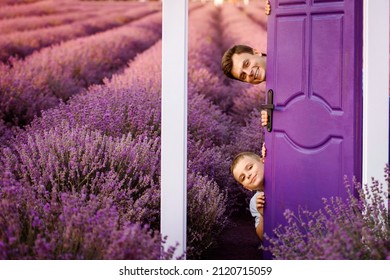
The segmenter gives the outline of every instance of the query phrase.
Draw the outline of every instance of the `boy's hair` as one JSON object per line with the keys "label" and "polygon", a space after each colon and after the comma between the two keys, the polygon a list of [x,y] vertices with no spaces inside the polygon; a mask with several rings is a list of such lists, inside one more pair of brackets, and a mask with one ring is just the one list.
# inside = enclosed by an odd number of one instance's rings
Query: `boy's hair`
{"label": "boy's hair", "polygon": [[233,158],[230,168],[231,174],[233,174],[233,171],[237,164],[246,156],[247,156],[260,161],[261,159],[261,157],[257,154],[253,152],[246,151],[238,154]]}
{"label": "boy's hair", "polygon": [[235,54],[247,53],[254,54],[253,48],[246,45],[235,45],[229,49],[225,52],[222,58],[221,65],[223,72],[228,78],[239,80],[232,75],[231,72],[233,65],[232,56]]}

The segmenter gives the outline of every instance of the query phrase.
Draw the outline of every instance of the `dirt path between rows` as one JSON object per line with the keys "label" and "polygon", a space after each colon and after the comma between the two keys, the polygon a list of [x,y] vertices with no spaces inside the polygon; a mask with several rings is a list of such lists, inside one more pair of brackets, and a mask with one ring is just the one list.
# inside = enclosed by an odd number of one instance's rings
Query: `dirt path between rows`
{"label": "dirt path between rows", "polygon": [[255,231],[254,222],[249,212],[241,214],[238,214],[231,217],[231,226],[228,226],[221,234],[216,247],[211,248],[204,253],[201,259],[208,260],[251,260],[262,259],[262,252],[259,248],[260,243]]}

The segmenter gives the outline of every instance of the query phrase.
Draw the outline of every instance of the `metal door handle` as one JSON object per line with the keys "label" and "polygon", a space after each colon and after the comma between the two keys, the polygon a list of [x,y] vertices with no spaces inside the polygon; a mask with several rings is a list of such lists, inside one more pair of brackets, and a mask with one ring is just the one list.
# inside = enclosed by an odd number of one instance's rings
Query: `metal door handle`
{"label": "metal door handle", "polygon": [[275,107],[273,103],[273,90],[271,89],[269,89],[267,93],[266,104],[263,104],[260,109],[267,110],[268,119],[267,126],[267,131],[270,132],[272,131],[273,112],[273,111]]}

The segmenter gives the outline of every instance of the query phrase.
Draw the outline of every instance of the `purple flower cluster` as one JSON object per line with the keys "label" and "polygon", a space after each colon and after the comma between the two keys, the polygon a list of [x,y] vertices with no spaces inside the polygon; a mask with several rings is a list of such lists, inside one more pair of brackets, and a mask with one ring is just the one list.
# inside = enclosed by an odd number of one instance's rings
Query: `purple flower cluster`
{"label": "purple flower cluster", "polygon": [[5,146],[3,147],[7,146],[10,140],[14,135],[14,130],[18,130],[17,129],[16,127],[13,127],[7,124],[2,120],[0,118],[0,147]]}
{"label": "purple flower cluster", "polygon": [[[346,178],[346,189],[348,197],[345,201],[339,197],[323,198],[324,208],[313,212],[300,208],[296,213],[287,209],[284,214],[287,222],[285,226],[280,226],[274,230],[275,238],[265,237],[271,245],[266,248],[278,259],[390,259],[390,219],[388,207],[385,203],[389,190],[384,190],[384,186],[373,179],[371,185],[362,186],[354,180],[352,188]],[[390,187],[389,166],[385,167],[385,176],[387,187]]]}
{"label": "purple flower cluster", "polygon": [[188,203],[187,214],[188,218],[187,233],[188,231],[187,240],[188,245],[187,249],[187,253],[190,258],[198,258],[209,247],[215,243],[215,237],[218,236],[227,224],[226,206],[227,202],[226,195],[220,191],[218,185],[213,181],[199,175],[194,175],[194,173],[189,173],[188,178],[188,194],[187,192]]}
{"label": "purple flower cluster", "polygon": [[2,170],[11,170],[17,180],[23,184],[33,186],[44,186],[50,192],[85,192],[89,194],[109,196],[122,207],[121,213],[135,221],[153,223],[158,225],[158,211],[144,213],[142,206],[136,206],[137,199],[149,198],[148,204],[158,204],[159,197],[155,195],[158,191],[159,177],[159,152],[160,146],[159,137],[153,140],[142,136],[133,139],[130,135],[124,135],[120,138],[113,138],[105,135],[97,130],[92,131],[85,127],[71,126],[66,120],[61,123],[57,123],[57,127],[45,130],[38,130],[31,132],[22,140],[18,138],[12,146],[3,149],[2,162]]}
{"label": "purple flower cluster", "polygon": [[264,142],[264,130],[261,125],[261,121],[260,112],[255,109],[247,117],[245,125],[240,127],[237,133],[233,137],[232,141],[234,144],[229,146],[230,150],[229,150],[231,154],[237,154],[243,151],[251,151],[257,154],[261,154],[262,143]]}

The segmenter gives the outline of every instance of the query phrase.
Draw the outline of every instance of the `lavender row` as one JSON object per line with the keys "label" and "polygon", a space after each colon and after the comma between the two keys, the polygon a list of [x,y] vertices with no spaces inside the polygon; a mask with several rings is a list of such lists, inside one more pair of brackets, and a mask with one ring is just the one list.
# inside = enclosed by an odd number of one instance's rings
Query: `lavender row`
{"label": "lavender row", "polygon": [[201,10],[194,11],[192,15],[192,20],[189,24],[188,33],[189,56],[188,68],[189,74],[190,82],[196,84],[198,92],[211,100],[225,112],[232,106],[232,100],[234,93],[227,88],[224,84],[224,76],[220,69],[220,57],[222,57],[222,51],[220,45],[221,37],[219,25],[219,16],[218,9],[212,5],[208,5],[207,7]]}
{"label": "lavender row", "polygon": [[231,40],[225,40],[224,47],[229,47],[239,41],[241,44],[245,44],[256,47],[260,52],[266,52],[266,48],[267,44],[266,39],[266,32],[267,31],[263,30],[244,13],[234,5],[223,5],[221,8],[221,25],[225,27],[222,36],[223,37]]}
{"label": "lavender row", "polygon": [[0,37],[0,61],[6,62],[12,55],[18,58],[23,58],[33,52],[45,47],[58,43],[84,36],[88,36],[100,32],[123,25],[140,18],[144,17],[149,14],[156,11],[154,8],[148,6],[135,8],[129,11],[111,12],[107,11],[104,15],[72,23],[50,28],[46,28],[29,31],[12,33]]}
{"label": "lavender row", "polygon": [[129,6],[128,8],[118,7],[114,5],[101,8],[92,7],[89,9],[82,10],[75,12],[69,12],[58,14],[43,16],[28,16],[6,19],[0,20],[0,33],[2,35],[14,32],[23,31],[34,30],[40,28],[44,28],[57,26],[61,25],[68,24],[82,20],[85,20],[93,17],[97,17],[117,11],[117,12],[132,8],[139,8],[138,4],[136,7]]}
{"label": "lavender row", "polygon": [[41,1],[43,0],[0,0],[0,6],[3,5],[16,5],[25,4],[29,4]]}
{"label": "lavender row", "polygon": [[254,21],[265,31],[267,30],[267,16],[265,13],[264,2],[254,2],[252,1],[247,5],[243,7],[244,11],[248,16],[248,17]]}
{"label": "lavender row", "polygon": [[[217,118],[212,122],[208,121],[208,129],[213,135],[203,133],[198,136],[195,132],[191,134],[197,138],[190,139],[189,146],[197,146],[193,150],[199,154],[192,154],[197,160],[190,162],[191,169],[202,173],[212,177],[222,188],[228,192],[230,197],[235,193],[235,189],[230,188],[232,181],[229,172],[229,161],[232,156],[227,148],[231,144],[233,136],[239,127],[235,121],[229,116],[234,95],[241,93],[235,87],[228,84],[220,68],[220,60],[223,51],[220,45],[221,40],[220,35],[221,28],[219,25],[219,10],[211,4],[203,9],[194,12],[189,23],[189,39],[188,43],[189,57],[188,61],[189,69],[189,96],[198,99],[203,99],[208,100],[213,103],[211,109]],[[203,105],[194,108],[189,114],[190,123],[194,123],[199,122],[206,113],[199,109],[207,107]],[[217,137],[221,140],[209,142]],[[234,203],[230,201],[232,208]],[[188,153],[192,153],[191,148]]]}
{"label": "lavender row", "polygon": [[29,4],[12,5],[0,6],[0,19],[12,18],[16,17],[25,16],[30,16],[35,15],[40,16],[44,15],[55,14],[63,12],[70,12],[76,10],[74,6],[69,4],[72,2],[63,1],[60,6],[56,1],[49,0],[45,1],[41,1]]}
{"label": "lavender row", "polygon": [[0,6],[0,19],[4,19],[20,17],[29,16],[39,16],[59,14],[71,12],[76,12],[102,8],[115,6],[122,7],[134,7],[142,3],[128,2],[95,2],[76,1],[54,0],[46,0],[44,1],[38,1],[33,3],[29,3],[17,5],[10,5]]}
{"label": "lavender row", "polygon": [[23,61],[15,61],[12,66],[0,65],[0,89],[1,93],[0,108],[1,117],[8,122],[21,125],[29,122],[43,110],[58,105],[60,100],[66,100],[71,96],[81,91],[90,85],[101,82],[103,78],[109,77],[123,66],[137,54],[153,45],[161,36],[161,11],[125,26],[99,34],[63,43],[59,45],[47,48],[28,57]]}

